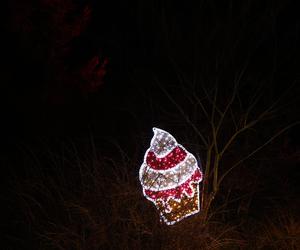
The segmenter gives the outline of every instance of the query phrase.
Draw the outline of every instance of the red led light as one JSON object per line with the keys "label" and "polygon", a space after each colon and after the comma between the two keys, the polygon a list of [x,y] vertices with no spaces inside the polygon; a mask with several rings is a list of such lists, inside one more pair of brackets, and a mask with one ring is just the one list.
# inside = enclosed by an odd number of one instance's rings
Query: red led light
{"label": "red led light", "polygon": [[154,152],[150,151],[148,153],[146,158],[146,162],[148,166],[156,170],[164,170],[169,169],[175,166],[184,160],[187,154],[181,147],[177,146],[168,154],[164,157],[160,158],[156,156]]}
{"label": "red led light", "polygon": [[189,196],[193,195],[193,190],[191,187],[191,183],[195,183],[202,179],[202,175],[198,168],[196,170],[190,178],[182,184],[178,186],[175,188],[166,190],[158,191],[145,190],[145,194],[151,198],[155,200],[158,199],[162,199],[165,203],[169,198],[179,199],[182,197],[182,193],[184,192]]}

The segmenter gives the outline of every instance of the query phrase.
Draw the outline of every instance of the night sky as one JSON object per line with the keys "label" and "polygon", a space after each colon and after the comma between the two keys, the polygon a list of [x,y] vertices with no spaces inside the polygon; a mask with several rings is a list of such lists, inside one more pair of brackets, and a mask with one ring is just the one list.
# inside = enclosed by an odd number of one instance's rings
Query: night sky
{"label": "night sky", "polygon": [[[198,127],[204,134],[208,133],[209,121],[205,119],[194,98],[205,94],[205,89],[211,94],[217,85],[218,91],[218,105],[222,111],[231,96],[235,82],[240,81],[239,100],[233,104],[232,115],[242,117],[254,94],[260,97],[250,116],[261,113],[274,102],[277,108],[234,146],[224,161],[229,163],[240,154],[246,153],[254,147],[261,144],[284,127],[299,121],[300,67],[300,22],[298,1],[191,1],[177,3],[173,1],[123,1],[43,0],[29,1],[13,0],[3,5],[2,14],[4,26],[2,34],[1,101],[1,158],[2,178],[5,185],[2,197],[12,212],[5,227],[8,245],[14,237],[21,238],[23,231],[14,236],[13,218],[18,208],[11,190],[11,180],[23,180],[23,175],[27,176],[24,152],[32,152],[38,158],[50,149],[54,151],[69,142],[84,151],[92,137],[99,154],[120,160],[115,151],[117,144],[130,159],[135,157],[141,161],[152,135],[152,127],[160,127],[170,131],[185,145],[189,145],[205,163],[205,149],[190,123]],[[299,125],[295,125],[277,138],[255,158],[250,158],[247,167],[243,166],[232,179],[244,176],[255,176],[259,183],[255,189],[261,191],[253,202],[253,211],[264,218],[262,201],[269,197],[278,197],[279,203],[299,205],[295,199],[299,191]],[[35,244],[28,231],[19,249]],[[226,141],[231,124],[224,124],[225,131],[219,142]],[[41,156],[41,168],[47,168],[47,161]],[[128,170],[133,174],[138,172],[139,164]],[[284,195],[283,188],[291,189],[290,195]],[[223,203],[221,198],[216,204]],[[209,108],[211,102],[206,100]]]}
{"label": "night sky", "polygon": [[[244,3],[235,3],[198,1],[183,5],[170,2],[150,3],[135,1],[129,5],[125,3],[114,4],[91,0],[87,8],[85,1],[74,1],[73,10],[61,10],[64,1],[53,1],[55,8],[47,0],[29,4],[13,1],[9,4],[7,34],[4,38],[3,52],[5,88],[4,96],[7,112],[5,122],[6,128],[10,130],[9,137],[15,137],[17,141],[24,136],[31,138],[41,133],[65,133],[64,127],[75,132],[78,125],[89,126],[96,120],[101,120],[101,126],[112,129],[123,115],[128,117],[128,113],[136,113],[141,123],[151,127],[151,123],[160,123],[160,118],[151,113],[152,122],[147,120],[150,107],[146,95],[158,99],[153,101],[168,106],[168,102],[158,95],[160,91],[155,84],[156,79],[165,86],[176,85],[179,70],[190,81],[195,80],[210,85],[219,77],[224,87],[230,87],[230,82],[244,66],[252,85],[264,83],[276,95],[292,84],[298,85],[299,73],[299,23],[297,9],[292,1],[260,3],[256,1]],[[98,68],[107,59],[104,76],[94,80],[88,77],[79,83],[80,74],[95,57],[99,58]],[[77,24],[86,21],[82,28]],[[94,72],[87,73],[95,74],[96,69],[87,69]],[[86,10],[86,18],[81,15]],[[97,133],[101,130],[97,123]],[[127,126],[135,126],[130,122]]]}

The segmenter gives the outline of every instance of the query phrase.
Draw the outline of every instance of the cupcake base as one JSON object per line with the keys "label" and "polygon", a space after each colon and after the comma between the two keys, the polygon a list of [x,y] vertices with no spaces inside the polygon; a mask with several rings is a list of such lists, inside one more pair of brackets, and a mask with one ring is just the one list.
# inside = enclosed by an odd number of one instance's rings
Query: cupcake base
{"label": "cupcake base", "polygon": [[[167,204],[163,204],[163,202],[159,200],[155,204],[166,224],[171,225],[185,218],[198,212],[199,212],[200,207],[199,200],[199,185],[200,184],[196,183],[191,184],[191,185],[194,191],[192,197],[188,197],[187,195],[183,195],[183,197],[178,201],[174,199],[170,199]],[[171,208],[170,209],[169,211],[167,207]]]}

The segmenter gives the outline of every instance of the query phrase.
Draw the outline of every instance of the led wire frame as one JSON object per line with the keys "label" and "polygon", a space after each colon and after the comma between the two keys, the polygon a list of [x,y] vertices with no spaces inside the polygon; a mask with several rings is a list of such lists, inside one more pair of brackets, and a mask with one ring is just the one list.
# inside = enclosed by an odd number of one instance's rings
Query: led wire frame
{"label": "led wire frame", "polygon": [[[167,132],[163,130],[157,128],[153,128],[154,135],[151,141],[151,145],[149,149],[145,152],[144,160],[139,172],[139,178],[143,187],[143,193],[146,198],[155,204],[156,207],[160,212],[161,219],[168,225],[172,225],[184,219],[185,218],[197,213],[200,211],[199,190],[199,184],[202,180],[202,172],[199,166],[195,157],[185,149],[182,145],[178,144],[174,137]],[[162,158],[167,156],[175,147],[181,148],[186,154],[185,159],[170,170],[169,169],[163,170],[155,170],[151,169],[151,167],[147,165],[147,157],[150,152],[154,152],[156,156],[157,143],[162,139],[163,135],[167,137],[171,143],[168,145],[163,144],[162,152],[158,152],[158,158]],[[181,216],[177,217],[173,220],[168,219],[161,210],[162,209],[159,204],[163,205],[166,213],[172,213],[172,209],[169,205],[170,198],[171,199],[180,204],[182,198],[185,196],[190,198],[195,196],[195,192],[196,192],[197,197],[195,197],[197,203],[196,208],[192,211],[187,211]],[[168,190],[175,189],[175,192],[178,192],[175,187],[179,187],[185,183],[196,171],[199,171],[201,177],[189,181],[187,189],[192,190],[190,194],[185,190],[179,190],[180,194],[180,198],[177,198],[171,195],[166,199],[154,198],[146,193],[150,191],[159,192],[163,191],[168,192]],[[186,166],[189,159],[192,164],[189,168],[190,171],[181,179],[182,166]],[[145,180],[145,177],[149,177],[149,172],[153,172],[156,173],[155,179],[151,180],[151,184],[147,183],[150,180]],[[173,173],[173,176],[178,176],[177,181],[173,179],[166,177],[166,172]],[[162,182],[168,182],[173,183],[169,186],[165,184],[162,186]]]}

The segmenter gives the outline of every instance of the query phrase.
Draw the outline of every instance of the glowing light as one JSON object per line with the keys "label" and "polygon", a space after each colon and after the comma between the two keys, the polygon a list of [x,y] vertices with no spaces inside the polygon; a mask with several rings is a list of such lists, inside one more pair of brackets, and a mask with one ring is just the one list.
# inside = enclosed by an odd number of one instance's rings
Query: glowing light
{"label": "glowing light", "polygon": [[144,196],[149,200],[154,203],[159,212],[162,219],[166,224],[171,225],[183,219],[200,211],[199,190],[199,184],[202,180],[202,172],[198,165],[195,157],[185,149],[182,145],[178,144],[174,137],[167,132],[157,128],[153,128],[154,134],[150,147],[145,154],[143,163],[140,168],[139,176],[143,189]]}

